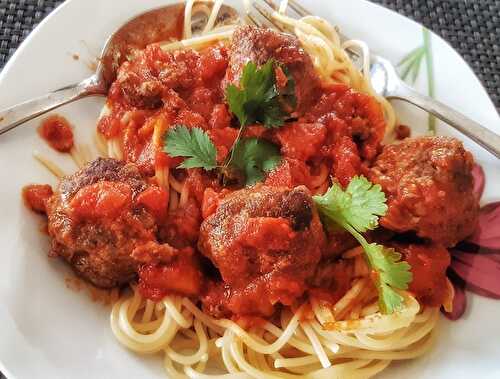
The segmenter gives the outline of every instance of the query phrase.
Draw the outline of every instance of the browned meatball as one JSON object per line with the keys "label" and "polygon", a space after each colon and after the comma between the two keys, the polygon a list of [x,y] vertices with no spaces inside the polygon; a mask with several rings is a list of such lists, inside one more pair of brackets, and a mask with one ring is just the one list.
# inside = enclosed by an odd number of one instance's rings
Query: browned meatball
{"label": "browned meatball", "polygon": [[370,180],[381,185],[388,199],[388,212],[381,220],[381,225],[396,232],[415,231],[419,236],[450,247],[469,236],[475,229],[478,213],[478,202],[473,193],[473,178],[471,172],[473,165],[473,156],[465,150],[461,142],[453,138],[445,137],[423,137],[421,138],[407,139],[400,143],[386,146],[376,161],[370,172]]}
{"label": "browned meatball", "polygon": [[135,59],[130,62],[126,62],[119,68],[116,81],[112,92],[119,92],[130,105],[142,108],[154,109],[162,106],[162,96],[165,90],[170,89],[176,90],[189,88],[195,83],[200,80],[198,68],[200,55],[193,50],[177,51],[172,53],[162,51],[158,45],[150,45],[145,50],[141,51]]}
{"label": "browned meatball", "polygon": [[201,227],[199,245],[200,251],[213,262],[220,272],[228,293],[226,306],[233,314],[250,314],[267,315],[272,314],[274,305],[278,302],[289,305],[304,292],[306,280],[311,277],[321,256],[321,249],[324,244],[324,234],[310,194],[305,187],[298,187],[292,190],[261,186],[238,191],[225,198],[215,213],[204,221]]}
{"label": "browned meatball", "polygon": [[273,58],[278,62],[286,66],[295,81],[297,102],[297,112],[304,112],[317,98],[318,90],[320,86],[320,81],[314,69],[312,61],[310,57],[301,46],[299,40],[293,35],[277,32],[273,30],[264,28],[259,28],[252,26],[242,26],[235,31],[232,40],[233,42],[230,51],[230,60],[228,69],[226,75],[226,82],[238,85],[241,77],[244,66],[251,61],[258,65],[264,65],[269,59]]}
{"label": "browned meatball", "polygon": [[[134,202],[138,195],[148,187],[135,166],[111,159],[100,158],[73,175],[62,179],[58,189],[47,204],[48,230],[52,240],[51,254],[59,256],[67,260],[77,273],[98,287],[109,288],[129,282],[136,277],[137,262],[130,256],[134,249],[151,241],[155,241],[156,223],[154,217],[143,207]],[[102,192],[91,191],[95,189]]]}
{"label": "browned meatball", "polygon": [[124,98],[130,105],[140,108],[153,109],[160,107],[162,103],[161,96],[164,88],[160,80],[156,77],[154,75],[148,67],[138,67],[138,65],[127,62],[119,69],[116,82],[119,87]]}

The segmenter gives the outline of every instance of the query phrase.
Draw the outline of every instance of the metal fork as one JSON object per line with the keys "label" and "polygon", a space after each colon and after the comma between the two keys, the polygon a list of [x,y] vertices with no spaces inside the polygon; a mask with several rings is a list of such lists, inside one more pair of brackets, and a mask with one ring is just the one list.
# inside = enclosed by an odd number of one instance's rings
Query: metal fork
{"label": "metal fork", "polygon": [[[394,66],[389,60],[378,55],[371,55],[370,74],[372,85],[376,93],[390,100],[395,99],[402,100],[412,104],[431,114],[459,131],[477,143],[499,159],[500,159],[500,136],[448,106],[428,96],[422,94],[406,84],[399,76]],[[253,9],[247,10],[247,20],[258,26],[270,26],[281,31],[285,30],[272,16],[272,12],[279,10],[272,0],[264,0],[260,2],[253,0],[251,4]],[[312,14],[299,4],[297,0],[288,0],[289,8],[299,17],[304,17]],[[347,49],[348,53],[355,62],[360,56],[353,50]],[[340,39],[346,41],[346,37],[339,33]]]}

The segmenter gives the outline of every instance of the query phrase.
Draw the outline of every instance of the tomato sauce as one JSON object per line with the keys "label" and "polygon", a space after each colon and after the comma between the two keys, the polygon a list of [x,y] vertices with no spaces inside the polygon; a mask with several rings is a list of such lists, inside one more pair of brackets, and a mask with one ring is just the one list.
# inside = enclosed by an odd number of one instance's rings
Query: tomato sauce
{"label": "tomato sauce", "polygon": [[[107,102],[112,113],[100,119],[98,130],[107,138],[117,138],[121,140],[127,161],[136,162],[146,172],[151,172],[153,167],[165,167],[174,168],[183,160],[170,157],[162,151],[163,140],[155,140],[153,145],[149,143],[155,130],[155,120],[162,119],[163,135],[172,126],[180,124],[189,127],[198,127],[206,131],[217,149],[217,160],[220,164],[227,158],[239,131],[234,126],[224,95],[225,77],[229,62],[229,52],[226,46],[220,44],[197,52],[189,50],[171,53],[161,50],[158,45],[149,45],[132,63],[126,62],[119,70],[118,80],[113,83]],[[282,165],[268,175],[267,184],[288,186],[305,185],[314,190],[311,183],[313,174],[326,164],[332,174],[344,186],[355,176],[363,172],[362,162],[373,159],[379,151],[385,128],[385,121],[381,106],[372,97],[355,91],[344,85],[329,85],[323,87],[317,97],[317,103],[295,121],[275,130],[268,130],[259,126],[248,126],[245,137],[255,136],[266,139],[278,145],[284,158]],[[278,69],[277,76],[282,86],[286,84],[286,79]],[[140,109],[143,113],[131,121],[130,114],[136,114]],[[160,71],[169,73],[159,75]]]}
{"label": "tomato sauce", "polygon": [[199,235],[200,227],[202,220],[201,210],[199,204],[191,198],[184,207],[180,207],[169,214],[165,223],[161,225],[159,233],[162,240],[177,248],[183,248],[189,246],[196,246]]}
{"label": "tomato sauce", "polygon": [[53,115],[44,120],[38,129],[39,135],[54,149],[63,153],[68,153],[73,148],[74,142],[73,131],[68,121],[64,117],[57,115]]}
{"label": "tomato sauce", "polygon": [[89,219],[106,218],[111,219],[119,215],[124,208],[130,206],[132,199],[132,192],[130,186],[124,183],[114,182],[103,181],[81,188],[70,202],[70,206],[75,218],[84,218]]}
{"label": "tomato sauce", "polygon": [[440,306],[446,298],[448,292],[448,288],[446,280],[446,271],[451,261],[450,255],[447,249],[438,245],[410,245],[408,246],[401,246],[399,250],[404,256],[405,260],[411,265],[411,271],[413,275],[413,279],[409,286],[409,290],[414,293],[419,301],[424,304],[430,306]]}
{"label": "tomato sauce", "polygon": [[[307,295],[334,305],[349,289],[354,276],[343,260],[334,260],[337,253],[352,242],[347,238],[331,238],[325,243],[319,218],[313,244],[316,257],[305,270],[302,266],[283,275],[271,271],[265,275],[258,272],[253,282],[228,287],[220,280],[224,270],[211,267],[199,253],[200,228],[203,221],[215,214],[225,199],[243,185],[238,181],[227,186],[216,173],[200,169],[178,170],[183,158],[169,156],[164,150],[166,132],[178,125],[204,130],[216,148],[218,165],[225,164],[239,134],[239,126],[235,116],[230,112],[225,95],[231,58],[228,46],[218,44],[199,51],[189,50],[167,52],[152,41],[134,41],[133,35],[122,36],[126,52],[135,56],[132,61],[123,62],[115,57],[105,57],[117,71],[107,99],[108,113],[99,120],[97,130],[108,140],[115,139],[122,147],[124,161],[136,164],[149,186],[137,195],[129,184],[104,180],[81,188],[72,198],[69,204],[74,220],[109,221],[137,205],[154,219],[151,229],[153,244],[143,244],[134,248],[135,257],[141,264],[138,270],[140,292],[146,298],[157,301],[169,294],[179,294],[203,300],[204,305],[220,316],[234,316],[244,324],[253,325],[261,319],[252,315],[272,316],[277,303],[290,306]],[[280,164],[265,174],[263,182],[266,186],[290,189],[300,186],[308,187],[307,195],[320,192],[324,183],[317,183],[320,176],[327,184],[330,178],[346,187],[353,177],[364,173],[380,152],[385,130],[385,120],[382,106],[372,97],[341,84],[318,84],[303,110],[293,112],[284,125],[278,128],[266,128],[261,125],[247,125],[242,137],[258,137],[278,146],[282,158]],[[251,217],[237,232],[235,252],[248,258],[248,267],[274,265],[276,258],[287,254],[300,232],[285,217]],[[445,248],[411,245],[400,250],[411,265],[414,279],[409,289],[426,305],[436,306],[441,304],[446,294],[445,272],[450,260]],[[74,136],[65,118],[54,116],[45,121],[39,130],[41,136],[55,149],[62,152],[71,151]],[[187,186],[190,196],[182,205],[169,211],[170,192],[159,187],[155,177],[158,170],[169,169],[169,174]],[[44,212],[47,200],[52,194],[50,187],[29,187],[22,193],[28,205],[37,212]],[[165,24],[160,37],[181,35],[182,23]],[[289,79],[279,67],[275,71],[277,87],[286,88]],[[301,260],[305,260],[305,251],[312,246],[300,246]],[[241,261],[234,261],[235,270],[246,267]],[[146,16],[138,26],[148,29]],[[299,278],[306,270],[308,278]],[[297,93],[311,93],[298,88]],[[250,314],[249,318],[236,317]]]}
{"label": "tomato sauce", "polygon": [[350,288],[353,278],[352,271],[350,270],[347,262],[341,260],[337,262],[323,264],[318,270],[315,276],[313,284],[309,290],[309,295],[314,298],[321,301],[326,302],[333,306],[345,295]]}
{"label": "tomato sauce", "polygon": [[145,190],[145,191],[138,195],[136,202],[143,205],[156,217],[157,221],[162,222],[165,218],[167,213],[169,197],[169,193],[164,189],[156,186],[152,186]]}
{"label": "tomato sauce", "polygon": [[23,188],[22,194],[25,204],[32,210],[38,213],[45,214],[46,212],[46,206],[48,201],[53,194],[52,186],[46,185],[29,185]]}
{"label": "tomato sauce", "polygon": [[166,295],[173,294],[189,296],[197,296],[201,291],[203,280],[202,274],[195,259],[194,260],[192,249],[181,251],[180,257],[164,265],[154,264],[149,264],[142,266],[139,270],[139,290],[143,296],[154,301],[161,301]]}

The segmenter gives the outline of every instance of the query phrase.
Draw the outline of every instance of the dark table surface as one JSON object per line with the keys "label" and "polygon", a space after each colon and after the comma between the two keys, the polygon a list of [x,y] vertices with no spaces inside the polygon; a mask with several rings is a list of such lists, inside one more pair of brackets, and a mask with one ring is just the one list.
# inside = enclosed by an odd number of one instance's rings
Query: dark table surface
{"label": "dark table surface", "polygon": [[[500,111],[500,0],[370,0],[394,10],[423,24],[451,43],[471,66],[485,87],[496,106]],[[18,46],[37,24],[58,5],[63,2],[59,0],[0,0],[0,70]],[[0,374],[0,379],[4,377]]]}

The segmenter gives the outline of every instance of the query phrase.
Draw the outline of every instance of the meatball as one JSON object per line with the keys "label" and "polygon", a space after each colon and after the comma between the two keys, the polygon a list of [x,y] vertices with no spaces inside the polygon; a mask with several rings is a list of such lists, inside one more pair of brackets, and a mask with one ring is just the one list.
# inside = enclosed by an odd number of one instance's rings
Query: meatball
{"label": "meatball", "polygon": [[260,66],[266,63],[269,59],[273,58],[278,62],[286,66],[295,81],[295,88],[297,100],[297,111],[300,113],[308,109],[314,102],[319,92],[320,85],[320,81],[314,69],[312,61],[310,57],[301,46],[299,41],[295,36],[264,28],[259,28],[252,26],[242,26],[236,30],[233,36],[228,69],[226,73],[226,82],[238,85],[241,77],[244,66],[251,61]]}
{"label": "meatball", "polygon": [[130,105],[141,108],[153,109],[158,108],[162,105],[162,97],[164,92],[168,89],[187,89],[200,80],[199,73],[197,70],[200,58],[198,53],[192,50],[178,51],[172,53],[162,51],[158,45],[150,45],[145,50],[140,52],[136,58],[130,62],[125,62],[118,71],[117,75],[117,79],[114,86],[113,92],[117,90]]}
{"label": "meatball", "polygon": [[137,68],[131,62],[127,62],[119,69],[117,77],[117,83],[126,102],[133,106],[140,108],[153,109],[158,108],[162,105],[161,97],[163,90],[162,84],[158,78],[154,76],[149,68]]}
{"label": "meatball", "polygon": [[473,178],[471,172],[473,165],[473,156],[465,150],[461,142],[453,138],[445,137],[421,137],[423,138],[407,139],[400,143],[386,146],[378,157],[369,174],[371,182],[380,184],[387,196],[388,212],[381,220],[381,225],[388,229],[398,232],[414,231],[420,237],[449,247],[453,246],[473,233],[477,221],[479,204],[473,193]]}
{"label": "meatball", "polygon": [[[219,206],[216,212],[202,223],[198,246],[201,252],[213,262],[220,272],[223,282],[218,292],[228,294],[225,298],[227,309],[234,314],[245,314],[268,315],[272,314],[274,304],[279,303],[290,305],[304,292],[306,282],[313,274],[320,257],[325,238],[321,224],[310,194],[305,187],[298,187],[292,190],[262,186],[238,191],[226,197]],[[220,296],[213,296],[213,290],[211,298],[216,298],[220,300]]]}
{"label": "meatball", "polygon": [[153,214],[135,200],[148,186],[141,176],[136,166],[111,159],[99,158],[78,172],[62,180],[57,191],[47,203],[48,231],[52,238],[51,255],[62,257],[73,267],[77,274],[99,287],[109,288],[127,283],[136,277],[138,263],[131,256],[134,249],[151,241],[155,242],[156,222]]}

